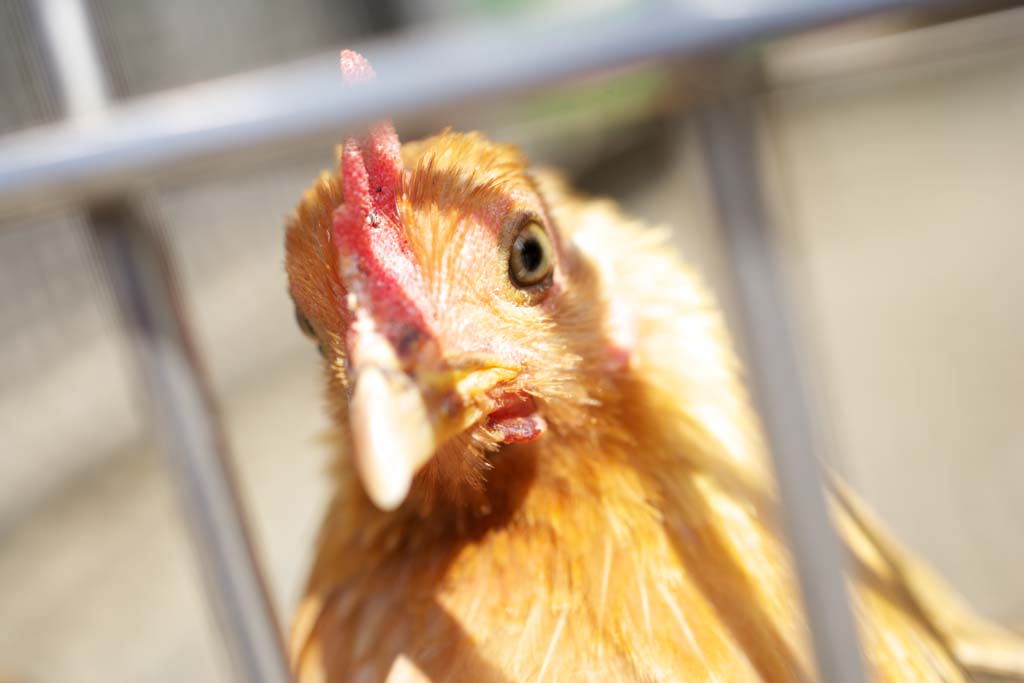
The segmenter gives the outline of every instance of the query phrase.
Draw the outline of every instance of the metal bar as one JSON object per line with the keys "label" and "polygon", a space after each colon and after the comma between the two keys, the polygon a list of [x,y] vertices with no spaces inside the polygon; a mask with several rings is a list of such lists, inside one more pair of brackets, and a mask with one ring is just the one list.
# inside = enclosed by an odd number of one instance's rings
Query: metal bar
{"label": "metal bar", "polygon": [[781,273],[773,242],[769,215],[760,184],[756,125],[748,71],[740,67],[724,75],[724,91],[715,103],[702,110],[699,117],[702,139],[711,174],[713,189],[736,279],[739,308],[746,330],[759,408],[767,433],[790,546],[794,557],[819,680],[834,683],[862,683],[866,677],[843,572],[840,546],[830,520],[816,453],[815,421],[806,396],[791,332]]}
{"label": "metal bar", "polygon": [[236,681],[252,683],[283,683],[290,679],[280,631],[256,559],[211,393],[199,365],[174,285],[174,278],[166,252],[153,225],[137,203],[124,199],[95,203],[88,210],[90,227],[100,246],[144,382],[152,420],[177,483],[180,501],[203,574],[209,599],[228,650]]}
{"label": "metal bar", "polygon": [[94,41],[87,10],[83,0],[38,0],[36,6],[46,40],[47,51],[52,57],[64,105],[71,119],[82,119],[100,115],[107,107],[107,86],[101,61]]}
{"label": "metal bar", "polygon": [[786,90],[786,96],[791,96],[795,88],[811,87],[817,93],[823,88],[843,89],[846,94],[860,82],[890,83],[898,79],[920,77],[920,68],[945,69],[1000,53],[1024,51],[1024,5],[944,23],[863,38],[852,41],[820,44],[811,49],[773,50],[765,55],[766,80],[773,91]]}
{"label": "metal bar", "polygon": [[507,97],[515,93],[654,58],[677,57],[722,50],[846,19],[889,10],[935,4],[926,0],[791,0],[739,11],[729,5],[672,3],[639,6],[560,23],[532,19],[419,31],[357,47],[370,58],[383,78],[358,90],[340,88],[335,56],[187,87],[120,105],[91,125],[69,122],[12,135],[0,144],[0,214],[27,210],[59,200],[79,201],[160,177],[190,163],[330,134],[384,116],[399,117],[422,111]]}
{"label": "metal bar", "polygon": [[[90,229],[100,246],[147,391],[150,412],[178,490],[179,498],[214,612],[237,680],[261,683],[284,683],[290,679],[282,638],[255,556],[213,401],[193,348],[173,284],[173,274],[166,252],[156,230],[138,202],[123,197],[92,202],[87,208]],[[66,125],[102,127],[107,106],[106,80],[83,0],[40,0],[38,10],[71,122]]]}

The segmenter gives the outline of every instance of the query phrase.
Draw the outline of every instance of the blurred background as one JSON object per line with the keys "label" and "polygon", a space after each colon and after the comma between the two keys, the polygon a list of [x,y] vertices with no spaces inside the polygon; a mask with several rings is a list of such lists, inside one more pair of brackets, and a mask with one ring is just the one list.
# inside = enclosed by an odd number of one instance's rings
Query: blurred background
{"label": "blurred background", "polygon": [[[830,444],[829,458],[899,536],[928,560],[985,615],[1024,628],[1024,285],[1024,220],[1020,209],[1024,162],[1024,10],[1009,3],[975,3],[874,17],[758,46],[764,81],[758,93],[764,174],[797,309],[799,338]],[[82,210],[55,199],[0,218],[0,674],[27,681],[215,681],[227,675],[171,485],[145,425],[117,312]],[[279,615],[289,615],[300,592],[327,491],[319,356],[294,325],[283,269],[283,222],[319,170],[331,167],[339,132],[144,184],[147,205],[168,239],[202,356],[212,379]],[[563,168],[583,190],[616,198],[633,214],[672,227],[679,249],[704,275],[732,317],[734,297],[693,116],[716,85],[712,63],[632,65],[558,87],[399,120],[399,134],[407,141],[451,125],[519,144],[535,162]],[[530,20],[563,22],[655,4],[626,0],[546,4],[524,0],[296,0],[286,3],[267,0],[83,0],[83,8],[100,58],[108,107],[171,90],[186,101],[199,83],[288,69],[333,69],[339,47],[400,45],[406,36],[448,27]],[[0,141],[72,116],[45,39],[45,12],[67,0],[2,0],[0,12]],[[758,2],[711,2],[726,20]]]}

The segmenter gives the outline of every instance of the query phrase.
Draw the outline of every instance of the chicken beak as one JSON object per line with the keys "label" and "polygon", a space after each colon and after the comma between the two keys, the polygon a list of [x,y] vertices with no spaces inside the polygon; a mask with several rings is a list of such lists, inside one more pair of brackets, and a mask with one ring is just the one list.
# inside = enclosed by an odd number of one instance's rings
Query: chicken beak
{"label": "chicken beak", "polygon": [[354,463],[367,494],[374,504],[385,511],[397,508],[406,498],[414,476],[431,458],[439,447],[483,418],[487,410],[488,393],[498,384],[514,378],[517,373],[510,369],[479,361],[467,366],[439,370],[419,369],[410,374],[405,371],[392,346],[375,327],[367,316],[361,316],[354,325],[350,339],[350,379],[351,393],[349,407]]}

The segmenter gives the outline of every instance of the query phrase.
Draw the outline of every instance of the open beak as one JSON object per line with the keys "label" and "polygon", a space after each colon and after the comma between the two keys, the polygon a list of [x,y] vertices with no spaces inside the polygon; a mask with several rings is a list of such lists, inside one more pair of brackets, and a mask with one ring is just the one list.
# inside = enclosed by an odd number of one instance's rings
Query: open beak
{"label": "open beak", "polygon": [[396,509],[407,496],[413,477],[443,444],[485,417],[489,408],[489,393],[499,384],[512,379],[518,374],[513,370],[480,360],[461,367],[451,367],[441,362],[429,364],[427,368],[416,368],[411,376],[405,371],[391,344],[376,328],[370,316],[362,315],[356,320],[350,333],[349,346],[351,396],[349,406],[354,462],[368,496],[382,510]]}

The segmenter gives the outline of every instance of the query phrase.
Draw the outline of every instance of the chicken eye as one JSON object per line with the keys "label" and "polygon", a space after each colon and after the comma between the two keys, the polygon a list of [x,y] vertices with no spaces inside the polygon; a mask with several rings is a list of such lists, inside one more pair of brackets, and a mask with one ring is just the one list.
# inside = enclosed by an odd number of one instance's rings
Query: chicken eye
{"label": "chicken eye", "polygon": [[326,358],[326,350],[323,344],[319,342],[318,337],[310,321],[301,311],[296,305],[294,311],[296,322],[303,334],[312,339],[318,342],[317,347],[320,355]]}
{"label": "chicken eye", "polygon": [[296,322],[299,328],[307,337],[316,339],[316,334],[312,325],[308,319],[300,310],[296,305],[294,311]]}
{"label": "chicken eye", "polygon": [[521,288],[533,288],[548,282],[553,270],[553,250],[549,237],[543,228],[536,221],[529,221],[520,228],[514,239],[509,256],[509,275],[514,284]]}

